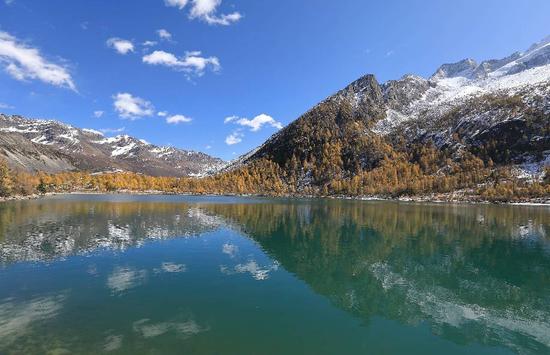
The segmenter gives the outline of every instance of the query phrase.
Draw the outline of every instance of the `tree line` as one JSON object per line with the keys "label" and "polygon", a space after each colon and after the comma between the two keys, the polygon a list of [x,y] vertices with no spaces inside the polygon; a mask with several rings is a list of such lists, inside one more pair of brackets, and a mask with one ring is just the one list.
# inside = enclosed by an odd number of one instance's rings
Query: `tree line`
{"label": "tree line", "polygon": [[33,173],[10,170],[5,160],[0,159],[0,197],[81,191],[96,192],[156,192],[180,194],[248,194],[272,196],[298,195],[303,196],[366,196],[395,197],[437,194],[462,193],[465,197],[502,202],[546,197],[550,196],[550,168],[546,168],[544,178],[540,181],[529,181],[516,178],[509,167],[496,167],[472,155],[466,156],[459,161],[446,160],[443,172],[439,163],[444,157],[435,148],[425,147],[420,150],[417,157],[413,159],[402,154],[397,154],[383,158],[377,166],[369,170],[358,169],[354,174],[347,174],[341,167],[342,161],[329,152],[339,147],[327,147],[327,154],[317,163],[292,157],[284,167],[267,159],[260,159],[237,169],[202,178],[158,177],[129,172],[106,173],[68,172],[49,174],[41,172]]}

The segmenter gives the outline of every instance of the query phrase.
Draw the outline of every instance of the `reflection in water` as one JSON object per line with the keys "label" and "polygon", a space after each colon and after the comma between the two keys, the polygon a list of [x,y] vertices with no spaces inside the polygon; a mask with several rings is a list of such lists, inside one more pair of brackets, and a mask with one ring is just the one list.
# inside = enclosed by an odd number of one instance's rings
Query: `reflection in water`
{"label": "reflection in water", "polygon": [[25,301],[18,301],[11,299],[0,300],[0,339],[2,343],[10,344],[23,335],[29,330],[31,326],[43,321],[54,318],[61,309],[65,296],[63,295],[40,297]]}
{"label": "reflection in water", "polygon": [[187,268],[185,264],[177,264],[170,262],[163,262],[160,269],[155,269],[156,274],[157,273],[161,272],[174,273],[179,273],[187,271]]}
{"label": "reflection in water", "polygon": [[228,255],[232,258],[235,258],[237,255],[239,251],[238,246],[229,243],[225,243],[223,246],[222,251],[223,253]]}
{"label": "reflection in water", "polygon": [[[171,351],[183,341],[199,352],[242,351],[240,347],[221,349],[230,331],[244,333],[252,331],[247,325],[267,327],[257,330],[276,335],[283,327],[269,324],[281,314],[292,318],[288,300],[298,299],[297,291],[304,300],[313,297],[304,290],[298,292],[296,283],[303,284],[354,319],[359,319],[366,328],[377,327],[380,319],[395,321],[403,327],[400,331],[427,326],[432,334],[461,346],[476,344],[502,348],[521,353],[543,353],[550,348],[550,211],[545,208],[478,205],[420,205],[376,202],[267,200],[250,202],[219,203],[196,200],[113,202],[102,200],[91,201],[84,199],[58,199],[0,204],[0,276],[8,280],[16,262],[64,259],[70,255],[93,255],[93,249],[116,250],[112,259],[93,258],[82,267],[86,280],[74,281],[69,293],[59,286],[54,297],[46,285],[23,297],[18,290],[0,292],[0,352],[31,332],[35,324],[54,321],[56,317],[72,320],[62,309],[69,302],[97,302],[96,309],[118,315],[106,324],[97,321],[84,328],[88,341],[66,329],[60,338],[73,340],[72,347],[83,352],[131,350]],[[136,256],[146,240],[201,236],[181,239],[195,242],[188,244],[172,244],[165,250],[161,242]],[[312,314],[297,309],[291,323],[308,321]],[[349,350],[356,353],[364,333],[354,338],[349,334]],[[265,303],[259,319],[245,309],[258,303]],[[321,352],[330,352],[315,335],[311,340],[302,335],[301,342],[317,341]],[[243,318],[241,324],[229,315],[226,302]],[[328,323],[334,334],[345,325],[341,320]],[[283,279],[281,271],[288,272],[294,277]],[[87,315],[86,310],[79,309],[78,316]],[[371,339],[372,347],[383,340]],[[278,311],[270,313],[265,310],[272,306]],[[270,284],[276,278],[278,287]],[[317,323],[303,325],[314,328]]]}
{"label": "reflection in water", "polygon": [[63,201],[55,200],[46,202],[28,201],[18,203],[0,204],[0,262],[5,264],[15,261],[32,261],[49,260],[70,255],[89,252],[99,248],[106,249],[123,250],[131,246],[139,246],[146,239],[165,239],[177,237],[197,235],[220,227],[221,220],[205,214],[199,209],[188,204],[131,202],[117,203],[100,202],[92,204],[80,201]]}
{"label": "reflection in water", "polygon": [[268,279],[270,272],[278,270],[278,266],[279,266],[277,262],[272,263],[272,265],[266,266],[261,266],[254,260],[250,260],[247,262],[238,264],[231,268],[225,265],[220,265],[220,270],[223,274],[228,275],[239,273],[249,273],[254,279],[259,281]]}
{"label": "reflection in water", "polygon": [[147,270],[137,270],[127,267],[116,267],[113,271],[109,276],[107,280],[107,286],[113,293],[118,294],[122,293],[141,284],[145,282],[147,275]]}
{"label": "reflection in water", "polygon": [[121,348],[123,340],[123,336],[119,335],[109,335],[105,340],[105,345],[104,343],[103,349],[105,352],[109,352],[117,350]]}
{"label": "reflection in water", "polygon": [[194,320],[190,320],[183,322],[162,322],[154,323],[147,319],[142,319],[133,323],[133,330],[145,338],[157,337],[168,332],[173,332],[184,337],[188,337],[208,330],[208,328],[199,326]]}
{"label": "reflection in water", "polygon": [[203,210],[225,218],[259,243],[266,252],[319,293],[324,295],[339,307],[360,316],[366,321],[375,316],[398,320],[411,325],[429,321],[433,332],[460,342],[474,341],[494,345],[505,345],[516,351],[543,351],[550,346],[550,215],[547,209],[492,206],[425,206],[390,203],[359,203],[333,202],[329,203],[306,203],[245,205],[205,205]]}

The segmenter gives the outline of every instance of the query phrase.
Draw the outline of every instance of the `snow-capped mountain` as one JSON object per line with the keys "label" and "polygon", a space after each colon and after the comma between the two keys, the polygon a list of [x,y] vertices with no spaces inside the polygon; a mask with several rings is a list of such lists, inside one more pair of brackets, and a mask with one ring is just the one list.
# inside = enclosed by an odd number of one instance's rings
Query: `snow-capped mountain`
{"label": "snow-capped mountain", "polygon": [[[550,36],[521,52],[517,52],[504,58],[488,60],[478,63],[472,59],[442,65],[428,78],[408,74],[399,79],[380,84],[373,75],[366,75],[324,100],[273,136],[260,147],[243,156],[226,169],[231,169],[262,158],[274,161],[282,167],[287,166],[293,155],[300,161],[313,161],[317,164],[328,144],[338,143],[345,168],[351,175],[355,169],[371,169],[391,149],[402,151],[413,145],[431,144],[455,157],[460,157],[465,151],[498,164],[514,166],[533,177],[540,177],[543,166],[550,165]],[[361,137],[374,141],[378,144],[354,145]]]}
{"label": "snow-capped mountain", "polygon": [[0,154],[5,156],[12,168],[35,171],[57,172],[78,170],[94,172],[115,171],[129,171],[158,176],[200,176],[215,172],[225,165],[224,161],[199,152],[182,150],[172,147],[160,147],[127,135],[121,135],[114,137],[105,137],[101,132],[89,129],[81,129],[53,120],[37,120],[27,119],[20,116],[11,116],[0,114]]}

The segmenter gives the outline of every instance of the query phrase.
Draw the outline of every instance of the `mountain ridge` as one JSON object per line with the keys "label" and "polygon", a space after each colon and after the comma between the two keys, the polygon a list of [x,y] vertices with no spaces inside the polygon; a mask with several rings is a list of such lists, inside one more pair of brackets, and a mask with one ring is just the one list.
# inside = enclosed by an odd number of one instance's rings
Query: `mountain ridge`
{"label": "mountain ridge", "polygon": [[[320,102],[267,140],[264,144],[233,161],[224,171],[231,171],[265,160],[274,163],[297,183],[298,188],[310,186],[326,186],[334,179],[350,179],[361,172],[377,168],[386,161],[401,158],[418,165],[418,151],[431,146],[455,163],[467,156],[481,161],[485,169],[494,169],[493,165],[510,169],[517,177],[527,177],[533,181],[541,181],[545,169],[550,163],[550,36],[543,40],[534,44],[526,52],[518,52],[501,59],[486,60],[479,64],[470,59],[442,65],[428,79],[410,73],[399,79],[379,83],[372,74],[366,74]],[[449,171],[449,164],[438,163],[438,171]],[[324,175],[319,180],[314,174]]]}
{"label": "mountain ridge", "polygon": [[204,153],[154,145],[128,135],[120,135],[113,137],[105,137],[103,133],[92,129],[80,128],[54,120],[27,119],[21,116],[0,114],[0,154],[4,156],[12,168],[27,171],[42,171],[50,173],[69,171],[88,171],[92,173],[114,171],[126,171],[142,173],[154,176],[203,176],[214,172],[226,164],[220,159],[214,158]]}

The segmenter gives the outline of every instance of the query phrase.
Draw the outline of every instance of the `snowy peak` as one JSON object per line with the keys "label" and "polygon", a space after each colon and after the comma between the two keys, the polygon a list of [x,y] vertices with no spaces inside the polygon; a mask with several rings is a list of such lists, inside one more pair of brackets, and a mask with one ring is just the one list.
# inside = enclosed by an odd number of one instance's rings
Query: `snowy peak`
{"label": "snowy peak", "polygon": [[526,70],[550,64],[550,35],[541,41],[534,44],[525,52],[516,52],[511,55],[504,58],[487,60],[477,64],[475,60],[471,59],[465,59],[455,63],[443,64],[429,79],[433,81],[439,81],[444,79],[457,78],[465,78],[471,80],[484,79],[490,77],[496,77],[516,74]]}
{"label": "snowy peak", "polygon": [[443,64],[432,76],[430,79],[436,81],[442,79],[459,77],[472,78],[474,71],[477,67],[477,63],[472,59],[465,59],[458,62],[454,63]]}
{"label": "snowy peak", "polygon": [[534,68],[544,66],[550,64],[550,36],[545,39],[534,44],[525,52],[519,54],[514,58],[494,72],[495,75],[510,75]]}

